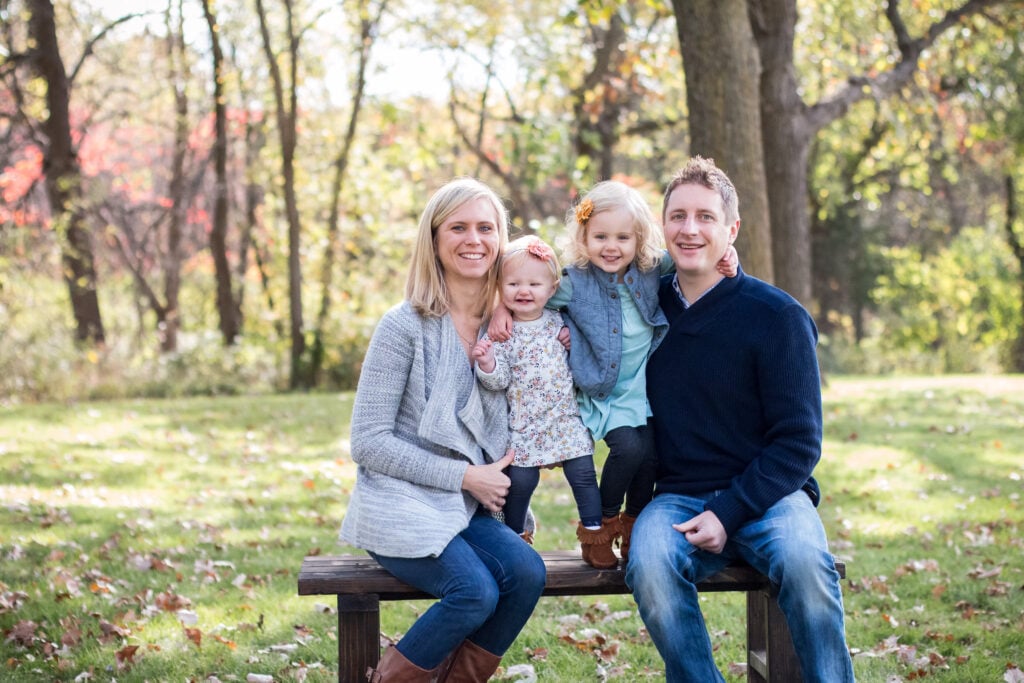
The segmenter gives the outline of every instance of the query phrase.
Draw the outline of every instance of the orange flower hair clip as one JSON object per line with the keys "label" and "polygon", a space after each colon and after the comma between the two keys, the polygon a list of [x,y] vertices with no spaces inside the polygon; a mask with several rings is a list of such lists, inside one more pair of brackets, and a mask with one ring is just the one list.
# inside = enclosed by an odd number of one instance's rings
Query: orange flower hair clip
{"label": "orange flower hair clip", "polygon": [[575,216],[577,221],[581,226],[585,226],[589,220],[594,209],[594,203],[589,197],[584,199],[575,207]]}

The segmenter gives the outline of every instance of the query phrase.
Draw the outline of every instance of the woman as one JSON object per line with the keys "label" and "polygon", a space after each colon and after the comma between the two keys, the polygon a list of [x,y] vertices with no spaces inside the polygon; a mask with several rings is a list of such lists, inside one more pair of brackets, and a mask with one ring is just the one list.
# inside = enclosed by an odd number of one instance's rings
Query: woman
{"label": "woman", "polygon": [[469,356],[495,300],[499,255],[507,240],[507,215],[499,198],[488,186],[474,179],[460,178],[447,183],[431,197],[421,217],[406,289],[406,300],[385,314],[372,337],[362,368],[351,423],[351,450],[359,471],[341,531],[341,540],[362,548],[399,579],[439,598],[383,656],[370,681],[487,681],[533,611],[545,584],[545,567],[539,555],[491,513],[502,510],[510,481],[503,471],[510,463],[507,407],[503,393],[484,390],[476,381]]}

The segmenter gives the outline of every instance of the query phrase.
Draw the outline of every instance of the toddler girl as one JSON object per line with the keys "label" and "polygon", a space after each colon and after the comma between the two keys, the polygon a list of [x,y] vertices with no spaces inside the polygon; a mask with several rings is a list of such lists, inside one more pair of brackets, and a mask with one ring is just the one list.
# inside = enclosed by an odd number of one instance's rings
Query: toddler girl
{"label": "toddler girl", "polygon": [[567,352],[556,336],[564,324],[560,313],[544,308],[560,282],[558,261],[552,248],[533,235],[510,242],[502,258],[499,285],[499,295],[504,308],[511,313],[512,331],[507,341],[496,343],[486,336],[474,346],[471,356],[475,362],[478,380],[487,390],[505,390],[509,409],[510,448],[515,454],[508,473],[511,483],[503,511],[506,524],[531,543],[532,535],[524,531],[529,503],[539,481],[539,468],[559,464],[573,492],[580,518],[578,535],[583,545],[583,558],[594,566],[602,568],[614,567],[616,563],[596,564],[587,549],[593,545],[612,542],[601,526],[601,500],[593,460],[593,441],[580,416],[567,360]]}

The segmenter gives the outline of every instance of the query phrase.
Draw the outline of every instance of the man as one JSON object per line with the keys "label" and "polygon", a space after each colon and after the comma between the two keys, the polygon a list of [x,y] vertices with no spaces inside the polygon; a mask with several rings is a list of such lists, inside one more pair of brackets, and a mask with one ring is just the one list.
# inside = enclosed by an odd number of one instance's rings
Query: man
{"label": "man", "polygon": [[666,665],[669,683],[721,681],[694,585],[740,557],[779,585],[779,604],[787,620],[806,680],[839,683],[854,680],[845,634],[841,589],[816,506],[820,491],[811,474],[820,456],[822,428],[820,380],[815,352],[817,333],[809,314],[789,294],[741,272],[734,278],[724,278],[714,267],[738,234],[740,223],[735,187],[712,160],[695,157],[668,183],[663,202],[664,234],[677,272],[664,277],[658,298],[671,327],[647,365],[647,383],[658,453],[658,475],[654,500],[645,507],[634,527],[626,577],[647,628]]}

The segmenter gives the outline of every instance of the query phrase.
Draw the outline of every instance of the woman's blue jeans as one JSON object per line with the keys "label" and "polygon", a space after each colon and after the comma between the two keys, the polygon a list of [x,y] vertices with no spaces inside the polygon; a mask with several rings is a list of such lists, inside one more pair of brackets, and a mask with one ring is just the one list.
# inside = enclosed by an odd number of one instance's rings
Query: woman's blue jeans
{"label": "woman's blue jeans", "polygon": [[770,578],[779,589],[778,602],[787,619],[806,682],[846,683],[854,681],[851,658],[846,643],[841,588],[820,518],[806,493],[797,490],[771,507],[762,517],[744,525],[729,538],[722,554],[715,555],[694,547],[670,525],[688,520],[704,511],[704,505],[713,495],[694,497],[668,493],[658,495],[644,508],[633,528],[626,581],[632,590],[646,628],[666,664],[666,680],[670,683],[706,683],[724,680],[716,667],[695,584],[724,568],[730,561],[741,558]]}
{"label": "woman's blue jeans", "polygon": [[402,655],[421,668],[431,670],[437,667],[450,652],[467,639],[492,654],[501,655],[510,647],[530,616],[545,587],[546,571],[543,559],[508,527],[481,509],[464,531],[455,537],[438,557],[408,558],[385,557],[370,553],[386,570],[403,581],[439,599],[409,629],[396,646]]}

